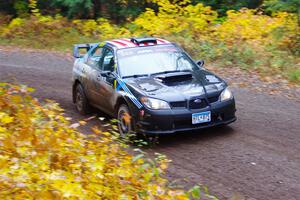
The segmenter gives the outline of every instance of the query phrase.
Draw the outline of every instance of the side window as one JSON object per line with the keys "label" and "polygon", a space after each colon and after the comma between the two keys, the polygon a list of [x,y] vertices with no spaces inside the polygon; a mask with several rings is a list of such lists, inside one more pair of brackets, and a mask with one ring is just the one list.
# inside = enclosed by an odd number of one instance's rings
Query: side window
{"label": "side window", "polygon": [[93,51],[93,57],[101,57],[103,48],[98,47],[94,49],[96,50]]}
{"label": "side window", "polygon": [[114,71],[114,67],[115,63],[114,60],[114,56],[113,51],[109,49],[105,49],[103,53],[102,62],[103,63],[99,66],[101,66],[101,70],[106,71],[112,71],[110,72]]}
{"label": "side window", "polygon": [[97,47],[93,49],[88,58],[87,63],[92,66],[96,66],[100,61],[102,54],[103,48],[101,47]]}

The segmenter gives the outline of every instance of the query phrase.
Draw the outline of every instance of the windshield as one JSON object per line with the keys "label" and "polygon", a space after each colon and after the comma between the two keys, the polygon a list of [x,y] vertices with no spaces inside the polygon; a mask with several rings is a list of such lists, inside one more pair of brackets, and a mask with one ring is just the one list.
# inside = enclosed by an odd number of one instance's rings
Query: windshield
{"label": "windshield", "polygon": [[120,73],[122,77],[138,75],[146,75],[163,72],[180,71],[187,71],[185,70],[192,71],[198,69],[198,68],[185,53],[180,51],[180,50],[173,46],[169,46],[163,45],[165,46],[153,46],[138,48],[131,48],[118,50],[117,55],[118,53],[118,61]]}

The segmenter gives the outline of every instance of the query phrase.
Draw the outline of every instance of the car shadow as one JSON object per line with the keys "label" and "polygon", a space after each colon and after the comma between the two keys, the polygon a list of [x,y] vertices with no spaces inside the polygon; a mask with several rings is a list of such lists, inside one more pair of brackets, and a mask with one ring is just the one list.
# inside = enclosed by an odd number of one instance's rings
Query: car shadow
{"label": "car shadow", "polygon": [[173,134],[163,135],[159,135],[156,139],[155,144],[149,146],[149,148],[161,148],[166,147],[175,146],[179,144],[190,144],[206,142],[208,141],[231,136],[235,134],[235,130],[230,126],[217,126],[219,127],[215,127],[204,129],[203,129],[196,131],[181,132]]}

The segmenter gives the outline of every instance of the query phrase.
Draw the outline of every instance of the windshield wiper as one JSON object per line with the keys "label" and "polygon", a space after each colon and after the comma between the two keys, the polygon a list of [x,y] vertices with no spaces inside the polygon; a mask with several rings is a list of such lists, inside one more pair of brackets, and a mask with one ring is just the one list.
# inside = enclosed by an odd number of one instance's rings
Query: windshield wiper
{"label": "windshield wiper", "polygon": [[191,70],[167,70],[169,71],[164,71],[150,74],[153,75],[165,74],[169,73],[184,72],[191,72]]}
{"label": "windshield wiper", "polygon": [[133,75],[124,76],[121,78],[136,78],[146,76],[150,76],[147,74],[137,74]]}

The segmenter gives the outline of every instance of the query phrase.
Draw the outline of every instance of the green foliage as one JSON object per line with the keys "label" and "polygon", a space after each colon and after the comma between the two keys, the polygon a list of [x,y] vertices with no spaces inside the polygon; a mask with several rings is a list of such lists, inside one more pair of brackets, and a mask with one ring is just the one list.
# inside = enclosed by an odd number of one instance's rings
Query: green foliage
{"label": "green foliage", "polygon": [[290,80],[295,82],[298,83],[300,82],[300,69],[296,69],[294,70],[290,72],[289,71],[288,77],[289,75]]}
{"label": "green foliage", "polygon": [[28,2],[21,0],[17,0],[14,4],[14,8],[16,11],[17,16],[21,17],[25,17],[28,16],[29,11],[29,7]]}
{"label": "green foliage", "polygon": [[[144,11],[144,5],[146,5],[146,1],[144,0],[129,0],[125,1],[119,0],[117,5],[118,5],[116,9],[111,8],[110,10],[114,11],[119,14],[119,18],[127,20],[131,20],[136,17],[141,13]],[[112,5],[111,7],[113,7]],[[120,22],[120,19],[119,20]]]}
{"label": "green foliage", "polygon": [[211,6],[215,11],[216,9],[221,16],[227,15],[226,14],[226,12],[229,10],[239,10],[242,8],[250,8],[252,9],[257,8],[262,4],[263,0],[229,0],[231,1],[225,0],[195,0],[192,2],[198,3],[202,3],[208,6]]}
{"label": "green foliage", "polygon": [[298,0],[265,0],[264,3],[265,8],[266,6],[266,11],[276,12],[281,11],[296,13],[299,12],[300,6],[300,1]]}
{"label": "green foliage", "polygon": [[69,18],[80,17],[88,17],[90,12],[91,11],[93,7],[93,3],[92,0],[54,0],[54,5],[64,8],[65,8],[69,11],[67,11],[67,15]]}
{"label": "green foliage", "polygon": [[[95,19],[103,17],[115,21],[113,22],[121,23],[132,20],[143,12],[144,12],[147,7],[157,11],[158,4],[152,1],[146,0],[70,0],[37,0],[37,6],[41,11],[41,13],[54,15],[59,14],[73,19],[76,18],[89,18]],[[190,2],[194,5],[201,3],[207,6],[211,6],[214,10],[218,12],[219,16],[226,16],[226,12],[229,10],[239,10],[242,8],[248,8],[252,9],[261,8],[265,8],[267,13],[272,13],[275,11],[284,11],[296,13],[299,8],[299,0],[220,0],[193,0]],[[11,0],[9,1],[0,1],[0,12],[15,15],[21,17],[29,13],[27,7],[29,0]],[[170,3],[175,4],[179,2],[175,0]]]}

